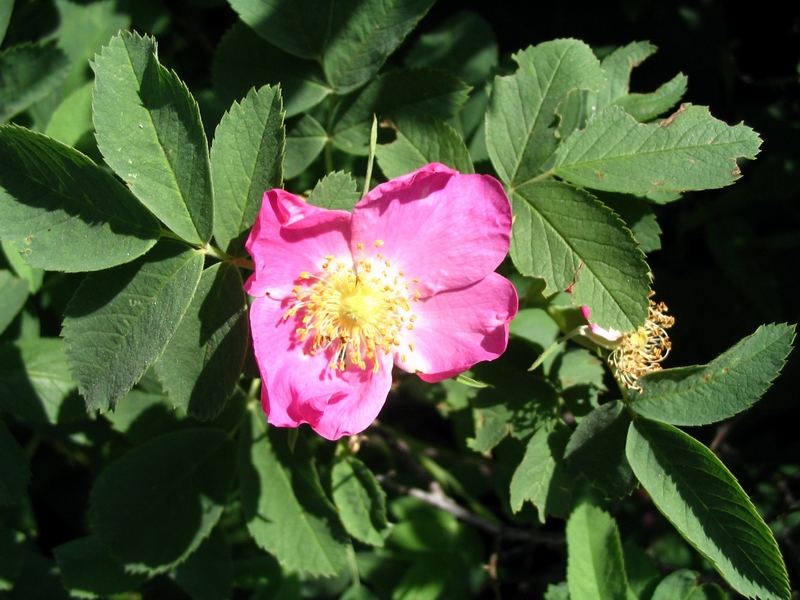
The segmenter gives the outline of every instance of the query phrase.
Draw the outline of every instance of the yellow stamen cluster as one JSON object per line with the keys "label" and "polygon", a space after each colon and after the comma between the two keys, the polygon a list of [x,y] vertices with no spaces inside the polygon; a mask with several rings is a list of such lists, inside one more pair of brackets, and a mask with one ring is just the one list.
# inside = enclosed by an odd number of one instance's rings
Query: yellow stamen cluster
{"label": "yellow stamen cluster", "polygon": [[657,371],[662,369],[660,362],[665,359],[672,347],[666,330],[674,325],[674,317],[666,315],[667,307],[663,302],[656,304],[651,298],[648,316],[646,322],[634,332],[623,334],[620,344],[609,357],[609,362],[613,369],[616,377],[625,387],[641,391],[641,387],[637,384],[639,378],[648,373]]}
{"label": "yellow stamen cluster", "polygon": [[[402,331],[414,329],[415,317],[408,300],[417,301],[419,293],[412,292],[403,271],[391,270],[391,262],[378,253],[374,259],[364,257],[356,263],[355,269],[331,255],[325,256],[317,275],[302,271],[293,290],[294,299],[284,316],[285,320],[297,315],[300,325],[295,331],[300,342],[307,342],[306,351],[312,355],[333,350],[330,368],[344,372],[349,363],[365,371],[369,362],[373,373],[379,370],[378,351],[389,353],[401,345]],[[385,243],[377,239],[373,245],[376,249]],[[363,251],[363,244],[357,244],[358,250]],[[407,344],[413,353],[413,344]]]}

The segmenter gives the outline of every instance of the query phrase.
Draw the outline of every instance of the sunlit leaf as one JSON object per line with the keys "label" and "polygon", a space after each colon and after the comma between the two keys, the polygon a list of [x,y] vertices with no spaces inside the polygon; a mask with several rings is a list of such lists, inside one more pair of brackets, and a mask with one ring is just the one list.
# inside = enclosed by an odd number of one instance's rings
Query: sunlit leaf
{"label": "sunlit leaf", "polygon": [[23,254],[28,264],[52,270],[75,271],[99,270],[131,261],[154,245],[159,234],[159,225],[150,213],[114,177],[77,151],[45,136],[17,126],[2,126],[0,130],[0,162],[4,167],[0,172],[0,237]]}
{"label": "sunlit leaf", "polygon": [[775,538],[733,476],[712,452],[688,435],[669,425],[637,417],[630,426],[626,448],[627,457],[635,474],[658,508],[696,549],[703,554],[737,591],[745,596],[771,599],[789,599],[788,577]]}
{"label": "sunlit leaf", "polygon": [[573,132],[559,147],[552,173],[565,180],[589,188],[635,194],[670,191],[678,192],[723,187],[736,181],[741,175],[736,159],[740,157],[754,158],[762,141],[753,130],[742,124],[731,127],[713,118],[706,107],[685,104],[672,115],[658,123],[641,124],[619,107],[611,107],[597,114],[587,125],[585,130]]}
{"label": "sunlit leaf", "polygon": [[85,418],[85,408],[77,393],[77,384],[73,379],[67,363],[61,338],[31,338],[0,346],[0,409],[8,411],[32,423],[39,422],[62,423]]}
{"label": "sunlit leaf", "polygon": [[29,287],[27,282],[17,277],[7,269],[0,269],[0,297],[4,299],[0,306],[0,333],[2,333],[14,319],[25,304],[29,294]]}
{"label": "sunlit leaf", "polygon": [[565,517],[569,507],[570,495],[564,453],[571,431],[567,426],[560,422],[555,423],[539,428],[529,440],[524,457],[513,476],[510,487],[510,502],[512,510],[519,513],[524,502],[529,501],[537,507],[540,522],[544,523],[547,515]]}
{"label": "sunlit leaf", "polygon": [[544,279],[548,285],[546,294],[571,288],[575,306],[585,305],[591,309],[592,320],[604,327],[630,332],[643,323],[647,313],[647,299],[649,292],[649,269],[635,241],[618,217],[587,192],[559,182],[544,181],[520,186],[510,193],[515,218],[510,252],[515,264],[522,274]]}
{"label": "sunlit leaf", "polygon": [[412,172],[430,163],[436,162],[444,164],[462,173],[473,173],[474,170],[468,149],[459,135],[448,123],[423,114],[413,115],[403,115],[394,120],[397,138],[393,143],[378,146],[376,154],[379,165],[385,176],[390,179]]}
{"label": "sunlit leaf", "polygon": [[140,260],[101,273],[91,274],[84,280],[67,307],[63,333],[69,365],[90,410],[109,410],[136,383],[150,365],[160,356],[188,308],[200,278],[203,264],[203,255],[171,242],[163,242]]}
{"label": "sunlit leaf", "polygon": [[353,208],[360,198],[356,180],[348,173],[339,171],[330,173],[320,180],[312,191],[308,199],[309,204],[332,210],[344,210],[352,212]]}
{"label": "sunlit leaf", "polygon": [[265,191],[282,186],[282,167],[285,144],[280,88],[267,87],[252,89],[240,103],[235,103],[223,117],[216,130],[210,156],[214,193],[214,238],[220,248],[230,254],[237,255],[243,254],[246,235],[255,221]]}
{"label": "sunlit leaf", "polygon": [[558,141],[555,136],[556,108],[575,90],[600,89],[606,84],[599,62],[588,45],[577,40],[566,39],[546,42],[517,53],[514,58],[520,67],[514,75],[496,78],[492,90],[486,126],[487,144],[492,163],[503,182],[510,186],[522,184],[541,172],[543,166],[555,151]]}
{"label": "sunlit leaf", "polygon": [[298,443],[293,454],[288,447],[285,431],[268,426],[264,415],[250,411],[240,433],[239,464],[242,510],[250,532],[257,544],[275,555],[279,562],[287,569],[319,576],[336,574],[347,564],[346,548],[347,538],[334,508],[324,494],[317,475],[304,444]]}
{"label": "sunlit leaf", "polygon": [[624,565],[621,540],[616,524],[612,517],[598,507],[583,503],[573,510],[567,522],[566,530],[568,554],[567,561],[567,579],[571,598],[575,599],[590,598],[614,600],[625,600],[627,583]]}
{"label": "sunlit leaf", "polygon": [[384,535],[389,527],[386,517],[386,494],[376,480],[372,472],[358,459],[352,457],[335,463],[332,472],[332,496],[344,526],[348,533],[357,539],[367,544],[380,547],[384,546]]}
{"label": "sunlit leaf", "polygon": [[764,326],[706,365],[668,369],[647,375],[638,380],[643,391],[631,393],[631,408],[645,417],[672,424],[697,426],[715,422],[732,416],[750,407],[763,395],[780,372],[792,347],[796,327],[784,324]]}
{"label": "sunlit leaf", "polygon": [[106,161],[146,206],[174,232],[185,240],[196,243],[205,243],[211,238],[214,214],[208,147],[197,104],[185,85],[176,74],[158,63],[155,40],[134,33],[125,32],[113,39],[91,63],[96,77],[93,99],[94,121],[98,146]]}

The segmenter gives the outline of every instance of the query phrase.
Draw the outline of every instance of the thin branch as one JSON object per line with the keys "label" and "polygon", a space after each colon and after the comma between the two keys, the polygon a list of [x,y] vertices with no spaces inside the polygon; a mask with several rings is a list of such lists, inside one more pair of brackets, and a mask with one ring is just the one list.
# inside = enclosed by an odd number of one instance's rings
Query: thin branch
{"label": "thin branch", "polygon": [[564,547],[565,539],[562,534],[552,533],[501,525],[495,523],[471,512],[446,495],[436,482],[431,482],[431,491],[427,491],[417,488],[410,488],[397,483],[383,475],[376,475],[377,480],[383,485],[395,491],[418,499],[453,515],[458,519],[475,527],[496,536],[509,540],[523,541],[555,547]]}

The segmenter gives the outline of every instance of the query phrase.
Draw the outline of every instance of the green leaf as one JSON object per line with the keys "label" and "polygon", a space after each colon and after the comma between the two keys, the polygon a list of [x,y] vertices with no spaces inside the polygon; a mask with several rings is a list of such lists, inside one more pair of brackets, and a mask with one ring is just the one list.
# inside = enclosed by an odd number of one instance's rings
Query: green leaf
{"label": "green leaf", "polygon": [[[314,14],[329,23],[323,58],[323,66],[327,80],[335,89],[338,94],[343,94],[358,88],[377,74],[383,64],[431,7],[435,0],[384,0],[379,3],[363,2],[358,0],[338,1],[328,0],[330,13],[325,15],[318,2],[311,0]],[[283,0],[284,4],[296,5],[296,0]],[[310,14],[305,12],[303,20],[308,20]]]}
{"label": "green leaf", "polygon": [[431,69],[397,69],[381,75],[358,93],[347,98],[339,107],[335,116],[332,141],[337,148],[354,155],[365,156],[369,155],[369,141],[373,117],[376,113],[379,118],[396,117],[401,113],[409,111],[426,113],[441,120],[446,120],[458,113],[467,100],[469,89],[462,81],[448,73]]}
{"label": "green leaf", "polygon": [[231,0],[231,4],[243,21],[255,29],[262,37],[283,50],[300,57],[321,60],[327,80],[341,95],[360,86],[374,76],[387,59],[430,8],[434,0],[385,0],[379,3],[364,2],[357,0],[324,0],[271,0],[267,2],[256,0]]}
{"label": "green leaf", "polygon": [[632,93],[618,100],[614,103],[622,108],[640,122],[648,121],[662,114],[676,105],[683,97],[687,89],[688,79],[685,75],[679,73],[671,80],[663,84],[654,92],[647,94]]}
{"label": "green leaf", "polygon": [[712,452],[686,434],[669,425],[637,417],[629,429],[626,452],[633,471],[658,508],[693,546],[710,561],[731,586],[744,596],[768,599],[788,599],[790,595],[786,570],[773,535],[733,476]]}
{"label": "green leaf", "polygon": [[181,588],[187,591],[193,600],[220,600],[232,597],[234,585],[234,566],[230,550],[223,534],[219,528],[215,528],[194,553],[189,556],[187,560],[178,566],[175,571],[175,580]]}
{"label": "green leaf", "polygon": [[124,32],[112,40],[92,62],[96,78],[93,99],[94,121],[98,146],[106,161],[147,207],[181,238],[193,243],[206,243],[211,238],[214,213],[207,141],[196,102],[178,76],[158,63],[154,39]]}
{"label": "green leaf", "polygon": [[42,285],[45,269],[36,268],[29,266],[18,252],[7,242],[0,242],[0,251],[2,256],[4,256],[11,269],[16,276],[26,281],[28,285],[29,293],[34,294],[38,292]]}
{"label": "green leaf", "polygon": [[190,305],[155,366],[157,374],[174,405],[179,406],[190,415],[202,420],[208,420],[218,415],[233,392],[241,374],[249,341],[249,331],[246,313],[247,304],[239,269],[228,263],[217,263],[203,272]]}
{"label": "green leaf", "polygon": [[92,82],[88,82],[64,99],[53,113],[48,123],[45,134],[67,145],[74,147],[85,137],[91,135],[93,131],[92,112],[92,92],[93,86]]}
{"label": "green leaf", "polygon": [[575,600],[592,599],[625,600],[627,591],[627,581],[619,532],[613,518],[600,508],[584,503],[574,510],[568,519],[566,531],[568,553],[567,576],[570,598]]}
{"label": "green leaf", "polygon": [[741,176],[736,161],[738,157],[754,158],[762,141],[753,130],[741,124],[731,127],[713,118],[706,107],[685,104],[672,115],[659,123],[641,124],[619,107],[611,107],[597,114],[582,131],[573,132],[558,148],[552,174],[575,184],[595,189],[643,195],[652,192],[697,190],[722,187],[731,184]]}
{"label": "green leaf", "polygon": [[604,86],[605,78],[599,62],[588,45],[577,40],[564,39],[546,42],[517,53],[514,58],[520,67],[514,75],[495,78],[486,119],[487,144],[491,160],[501,180],[509,186],[517,186],[537,175],[555,151],[558,143],[554,133],[556,110],[572,91],[589,89],[598,90]]}
{"label": "green leaf", "polygon": [[71,0],[54,0],[59,18],[59,27],[56,34],[58,46],[64,50],[70,59],[71,68],[60,94],[54,98],[56,105],[60,102],[64,94],[68,94],[91,80],[91,73],[86,64],[118,33],[129,28],[131,24],[131,18],[127,10],[123,10],[115,0],[97,0],[87,3],[75,2]]}
{"label": "green leaf", "polygon": [[638,66],[645,60],[656,52],[657,48],[648,42],[632,42],[627,45],[618,48],[601,60],[601,67],[607,77],[607,84],[598,92],[588,94],[588,101],[598,111],[612,105],[621,98],[629,94],[630,77],[634,67]]}
{"label": "green leaf", "polygon": [[225,432],[209,427],[178,431],[161,436],[135,448],[108,466],[97,479],[91,493],[88,517],[93,531],[114,556],[123,562],[127,572],[161,573],[171,569],[185,560],[211,532],[227,503],[236,472],[234,443]]}
{"label": "green leaf", "polygon": [[547,515],[562,517],[566,516],[569,507],[570,495],[564,453],[571,432],[569,428],[559,421],[540,428],[534,434],[529,441],[522,461],[515,471],[510,484],[510,502],[513,512],[520,512],[525,501],[531,501],[537,508],[540,522],[544,523]]}
{"label": "green leaf", "polygon": [[148,575],[125,572],[124,564],[112,556],[108,548],[103,545],[97,537],[89,535],[57,546],[53,551],[65,586],[71,595],[81,598],[89,598],[106,597],[133,591],[148,579]]}
{"label": "green leaf", "polygon": [[319,64],[313,61],[301,59],[284,52],[267,42],[242,22],[237,22],[223,37],[214,56],[212,67],[212,79],[215,91],[223,101],[233,101],[244,97],[252,87],[259,88],[266,84],[275,85],[280,84],[286,116],[290,117],[304,112],[320,102],[332,92],[325,82],[323,73]]}
{"label": "green leaf", "polygon": [[475,438],[467,440],[467,446],[478,452],[487,454],[509,434],[519,439],[525,440],[553,419],[556,410],[558,397],[551,384],[537,374],[525,373],[505,380],[495,386],[481,389],[473,400],[473,416],[475,424]]}
{"label": "green leaf", "polygon": [[15,504],[19,503],[25,495],[31,477],[31,473],[25,451],[21,448],[16,440],[6,427],[3,421],[0,421],[0,454],[3,458],[0,462],[0,505]]}
{"label": "green leaf", "polygon": [[707,365],[669,369],[646,375],[639,380],[642,390],[638,393],[632,391],[630,407],[639,414],[652,419],[678,425],[698,426],[719,421],[737,414],[753,405],[767,390],[782,368],[791,349],[796,327],[784,324],[760,326],[755,333],[747,337]]}
{"label": "green leaf", "polygon": [[0,333],[2,333],[14,319],[25,304],[29,294],[29,286],[26,281],[17,277],[8,270],[4,269],[0,269],[0,297],[4,299],[0,306]]}
{"label": "green leaf", "polygon": [[77,392],[77,383],[73,380],[67,364],[61,338],[32,338],[0,346],[0,410],[11,412],[21,418],[32,423],[39,422],[61,423],[80,417],[85,417],[85,412]]}
{"label": "green leaf", "polygon": [[431,68],[443,70],[453,73],[470,86],[476,86],[488,80],[498,63],[499,55],[497,42],[490,24],[475,12],[461,11],[450,17],[437,30],[421,35],[411,47],[405,58],[405,65],[410,68]]}
{"label": "green leaf", "polygon": [[54,47],[27,43],[13,46],[0,54],[0,124],[25,109],[51,92],[64,80],[68,72],[69,60],[62,50]]}
{"label": "green leaf", "polygon": [[681,569],[668,575],[661,581],[653,592],[651,600],[726,600],[730,597],[718,585],[711,583],[705,583],[698,586],[697,581],[700,576],[697,572],[687,569]]}
{"label": "green leaf", "polygon": [[283,186],[282,167],[285,148],[285,138],[280,89],[267,86],[257,90],[253,89],[240,103],[235,103],[223,117],[216,130],[210,155],[215,204],[214,227],[214,237],[218,246],[228,253],[237,256],[243,254],[246,235],[255,221],[265,191]]}
{"label": "green leaf", "polygon": [[305,115],[289,130],[286,142],[286,157],[284,162],[285,176],[287,180],[293,178],[304,172],[313,162],[322,151],[328,139],[328,135],[324,128],[311,115]]}
{"label": "green leaf", "polygon": [[5,37],[10,18],[14,5],[14,0],[7,0],[4,2],[0,3],[0,43],[2,43]]}
{"label": "green leaf", "polygon": [[329,576],[337,573],[347,565],[346,545],[348,540],[334,508],[325,496],[305,444],[299,439],[293,454],[288,448],[286,431],[268,426],[259,406],[250,411],[240,432],[239,469],[242,509],[249,531],[259,546],[274,554],[284,568],[315,576]]}
{"label": "green leaf", "polygon": [[386,494],[376,480],[372,472],[358,459],[351,457],[334,464],[331,476],[332,496],[343,524],[348,533],[360,541],[373,546],[383,547],[385,534],[389,527],[386,516]]}
{"label": "green leaf", "polygon": [[308,204],[332,210],[344,210],[352,212],[355,205],[360,199],[357,181],[348,173],[339,171],[330,173],[318,182],[308,199]]}
{"label": "green leaf", "polygon": [[520,186],[510,194],[515,218],[510,252],[514,263],[522,274],[544,279],[547,283],[546,294],[571,288],[574,304],[589,306],[593,321],[605,328],[630,331],[643,324],[647,314],[649,287],[649,269],[635,241],[618,217],[587,192],[559,182],[545,181]]}
{"label": "green leaf", "polygon": [[642,549],[627,539],[623,544],[623,551],[628,587],[628,600],[637,600],[641,598],[650,598],[660,576],[654,559]]}
{"label": "green leaf", "polygon": [[625,451],[627,433],[631,419],[622,402],[616,400],[603,405],[589,413],[578,425],[566,446],[565,457],[568,462],[568,471],[573,477],[582,474],[596,487],[610,498],[627,496],[636,486],[637,482],[626,456]]}
{"label": "green leaf", "polygon": [[385,176],[390,179],[409,173],[432,162],[442,163],[464,174],[475,173],[469,152],[460,135],[447,123],[422,113],[413,116],[403,115],[394,120],[397,137],[393,143],[378,146],[376,153],[379,165]]}
{"label": "green leaf", "polygon": [[127,262],[141,255],[154,245],[159,232],[158,223],[115,178],[80,153],[43,135],[15,126],[2,126],[0,130],[0,163],[5,166],[0,172],[0,237],[24,254],[27,264],[52,270],[73,271],[99,270]]}
{"label": "green leaf", "polygon": [[570,600],[569,589],[566,581],[556,584],[549,584],[544,595],[544,600]]}
{"label": "green leaf", "polygon": [[203,255],[172,242],[163,242],[146,256],[136,261],[105,272],[88,274],[67,306],[63,332],[68,362],[89,410],[109,410],[140,378],[148,367],[160,356],[188,309],[202,272]]}
{"label": "green leaf", "polygon": [[655,211],[651,203],[639,198],[628,195],[605,193],[597,196],[603,203],[617,213],[631,232],[638,243],[642,252],[647,253],[661,249],[661,237],[662,231],[657,221]]}

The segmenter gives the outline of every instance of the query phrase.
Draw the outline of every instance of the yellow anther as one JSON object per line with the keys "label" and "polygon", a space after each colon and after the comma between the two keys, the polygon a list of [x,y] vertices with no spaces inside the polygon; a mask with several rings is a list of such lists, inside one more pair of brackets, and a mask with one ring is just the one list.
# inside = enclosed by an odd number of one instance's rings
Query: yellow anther
{"label": "yellow anther", "polygon": [[380,247],[384,245],[384,241],[379,239],[374,242],[374,247]]}

